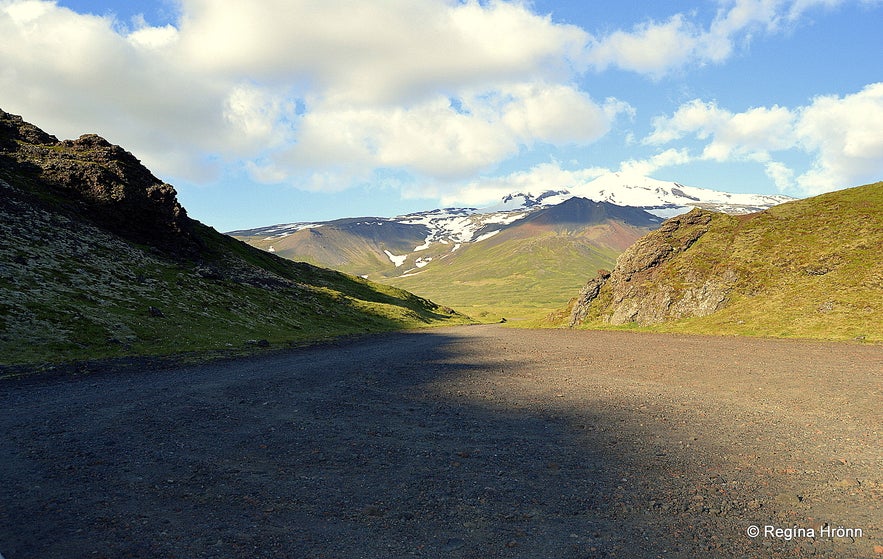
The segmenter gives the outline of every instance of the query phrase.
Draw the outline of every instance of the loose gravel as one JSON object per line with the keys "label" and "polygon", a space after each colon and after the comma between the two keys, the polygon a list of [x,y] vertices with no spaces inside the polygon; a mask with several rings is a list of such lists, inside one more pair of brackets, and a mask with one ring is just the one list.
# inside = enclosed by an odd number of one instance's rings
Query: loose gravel
{"label": "loose gravel", "polygon": [[841,343],[470,326],[375,336],[304,349],[273,352],[249,359],[190,366],[94,366],[75,375],[0,381],[0,551],[6,559],[91,557],[236,558],[508,558],[883,557],[883,346]]}

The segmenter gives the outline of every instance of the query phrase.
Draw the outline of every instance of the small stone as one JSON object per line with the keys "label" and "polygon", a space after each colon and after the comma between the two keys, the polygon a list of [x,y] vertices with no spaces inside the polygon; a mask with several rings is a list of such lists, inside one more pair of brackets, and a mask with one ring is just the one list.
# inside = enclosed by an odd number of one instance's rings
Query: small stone
{"label": "small stone", "polygon": [[163,312],[163,311],[158,308],[153,306],[149,306],[148,308],[148,312],[150,316],[158,318],[164,318],[165,316]]}
{"label": "small stone", "polygon": [[447,540],[444,546],[442,546],[442,551],[447,553],[455,551],[465,547],[466,543],[465,541],[459,538],[451,538]]}
{"label": "small stone", "polygon": [[366,516],[378,517],[383,516],[384,512],[381,508],[375,505],[368,505],[362,509],[362,513]]}

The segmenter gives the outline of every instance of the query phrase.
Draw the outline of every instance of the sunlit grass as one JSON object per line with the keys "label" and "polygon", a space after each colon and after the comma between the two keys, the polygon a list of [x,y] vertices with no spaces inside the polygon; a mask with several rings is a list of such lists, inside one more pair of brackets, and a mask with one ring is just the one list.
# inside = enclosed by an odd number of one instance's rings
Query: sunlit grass
{"label": "sunlit grass", "polygon": [[[730,292],[725,307],[708,316],[674,320],[640,329],[669,332],[807,338],[883,342],[883,182],[776,206],[759,214],[741,217],[719,215],[711,222],[709,231],[687,250],[654,272],[652,285],[678,290],[690,285],[696,286],[727,273],[735,274],[739,279]],[[609,313],[610,290],[605,288],[595,303],[585,328],[609,328],[604,319]],[[625,325],[636,330],[637,325]]]}

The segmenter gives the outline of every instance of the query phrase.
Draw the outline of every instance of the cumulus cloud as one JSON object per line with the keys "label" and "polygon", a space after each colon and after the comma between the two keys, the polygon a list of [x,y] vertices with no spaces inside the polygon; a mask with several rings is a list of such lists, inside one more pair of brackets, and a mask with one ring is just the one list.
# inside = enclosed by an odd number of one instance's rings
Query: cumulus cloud
{"label": "cumulus cloud", "polygon": [[[714,64],[724,62],[732,56],[740,43],[747,42],[755,32],[774,34],[791,28],[810,10],[822,7],[831,8],[844,4],[848,0],[723,0],[717,14],[707,25],[695,20],[690,14],[678,13],[663,21],[645,21],[628,30],[615,30],[602,37],[592,37],[583,57],[584,63],[599,70],[614,67],[642,74],[657,79],[690,65]],[[878,0],[865,0],[866,4]]]}
{"label": "cumulus cloud", "polygon": [[689,153],[687,149],[676,149],[672,148],[642,160],[629,160],[621,163],[620,172],[630,176],[646,176],[650,175],[659,169],[669,167],[686,164],[696,160]]}
{"label": "cumulus cloud", "polygon": [[184,0],[181,26],[182,54],[199,66],[230,75],[249,74],[260,80],[301,79],[305,85],[323,90],[328,97],[366,103],[404,103],[444,88],[454,91],[490,83],[538,79],[556,79],[569,75],[570,62],[583,48],[589,36],[578,27],[554,23],[549,18],[536,15],[521,4],[495,1],[483,5],[476,2],[454,3],[443,0],[380,0],[373,2],[264,0],[260,2],[243,2],[236,0]]}
{"label": "cumulus cloud", "polygon": [[[843,96],[824,96],[813,99],[810,104],[792,109],[778,106],[752,108],[737,114],[721,108],[716,103],[694,100],[683,105],[669,117],[659,117],[653,120],[654,131],[643,140],[647,145],[662,145],[685,138],[700,140],[703,145],[701,155],[692,156],[695,160],[732,161],[753,161],[763,164],[766,172],[781,190],[798,188],[807,195],[876,180],[883,176],[883,138],[879,132],[883,127],[883,82],[867,85],[860,92]],[[776,152],[801,152],[812,157],[812,166],[800,175],[772,157]]]}
{"label": "cumulus cloud", "polygon": [[610,66],[616,66],[623,69],[658,77],[662,76],[673,68],[681,66],[695,55],[701,33],[680,14],[663,23],[646,22],[629,31],[616,31],[596,42],[586,55],[586,59],[595,69],[603,70]]}
{"label": "cumulus cloud", "polygon": [[0,64],[0,89],[5,109],[39,117],[39,124],[64,136],[94,130],[135,151],[158,173],[202,179],[212,169],[198,162],[241,164],[257,179],[302,181],[319,189],[335,180],[363,180],[376,168],[403,167],[432,178],[460,177],[491,166],[537,143],[561,144],[590,142],[607,132],[617,114],[629,106],[613,99],[598,104],[571,82],[589,37],[584,30],[532,13],[525,4],[496,1],[455,3],[444,0],[381,0],[377,2],[265,0],[257,3],[234,0],[182,0],[178,26],[149,27],[141,20],[132,28],[108,17],[83,15],[42,0],[0,0]]}
{"label": "cumulus cloud", "polygon": [[883,137],[880,132],[883,128],[883,82],[867,85],[861,92],[843,97],[833,96],[818,97],[809,105],[800,109],[795,132],[802,148],[814,154],[815,158],[812,168],[797,178],[797,183],[809,193],[822,192],[838,186],[845,186],[878,180],[883,176]]}
{"label": "cumulus cloud", "polygon": [[503,196],[516,192],[531,193],[537,195],[548,190],[566,189],[572,191],[600,176],[610,172],[609,169],[598,167],[575,169],[564,169],[557,161],[536,165],[529,169],[495,177],[482,177],[462,183],[455,191],[442,194],[442,203],[448,205],[466,205],[480,207],[499,202]]}
{"label": "cumulus cloud", "polygon": [[[741,36],[755,29],[775,32],[813,7],[837,5],[841,0],[728,0],[708,24],[687,13],[598,36],[533,11],[529,2],[426,0],[379,0],[370,2],[294,0],[179,0],[179,18],[171,25],[151,27],[142,19],[123,24],[112,17],[77,14],[48,0],[0,0],[0,102],[5,110],[20,113],[51,132],[68,137],[92,130],[133,151],[159,175],[207,182],[227,165],[243,169],[260,182],[286,182],[315,190],[338,190],[374,178],[385,170],[405,171],[423,184],[460,183],[536,146],[586,145],[608,134],[620,114],[636,114],[625,100],[596,98],[576,84],[586,71],[616,67],[658,78],[685,65],[725,61]],[[649,142],[658,145],[691,135],[712,138],[704,157],[722,160],[781,149],[799,129],[794,112],[775,107],[735,114],[698,101],[667,120],[660,120]],[[855,133],[813,143],[813,124],[823,118],[807,112],[800,144],[820,155],[818,168],[795,180],[819,184],[861,160]],[[669,150],[633,166],[649,169],[684,159],[681,150]],[[782,137],[778,125],[793,131]],[[788,174],[771,167],[780,178]]]}

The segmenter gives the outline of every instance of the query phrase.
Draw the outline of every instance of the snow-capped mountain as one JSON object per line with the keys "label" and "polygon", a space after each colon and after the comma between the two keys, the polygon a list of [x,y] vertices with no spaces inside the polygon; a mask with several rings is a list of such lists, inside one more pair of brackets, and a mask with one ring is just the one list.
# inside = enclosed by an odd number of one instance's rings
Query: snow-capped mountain
{"label": "snow-capped mountain", "polygon": [[[388,218],[371,217],[351,218],[319,223],[292,223],[248,230],[235,231],[230,233],[262,248],[294,257],[299,253],[290,245],[309,246],[314,253],[315,237],[322,237],[326,245],[342,242],[340,235],[370,240],[373,253],[382,255],[397,268],[403,266],[409,253],[424,266],[430,257],[428,253],[416,255],[435,247],[432,252],[454,252],[467,243],[476,243],[490,238],[509,226],[542,209],[556,206],[574,198],[578,198],[641,209],[656,217],[657,221],[689,211],[694,206],[727,213],[748,213],[762,210],[790,200],[787,196],[735,194],[684,185],[641,176],[612,173],[570,190],[552,189],[538,193],[520,192],[504,196],[498,204],[483,208],[451,208],[437,209]],[[322,257],[324,265],[332,265],[326,253]],[[311,242],[302,239],[309,231]]]}
{"label": "snow-capped mountain", "polygon": [[758,211],[786,201],[788,197],[726,193],[647,178],[610,174],[575,188],[552,188],[539,192],[520,191],[502,197],[496,205],[482,208],[442,208],[393,217],[356,217],[317,223],[293,223],[230,233],[252,245],[290,259],[304,261],[408,289],[417,294],[466,308],[498,305],[502,296],[510,306],[559,308],[566,300],[557,299],[578,290],[594,270],[613,268],[617,256],[644,235],[659,227],[665,218],[689,211],[693,206],[731,213]]}
{"label": "snow-capped mountain", "polygon": [[671,217],[687,211],[693,207],[699,207],[725,213],[740,214],[756,212],[794,199],[788,196],[733,193],[683,185],[676,182],[663,181],[643,176],[618,173],[610,173],[597,178],[583,185],[566,190],[551,190],[535,195],[531,193],[518,193],[505,196],[500,204],[487,209],[495,211],[523,210],[558,204],[571,197],[577,196],[596,201],[641,208],[660,217]]}

